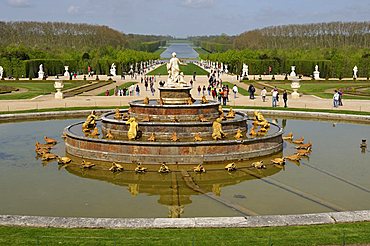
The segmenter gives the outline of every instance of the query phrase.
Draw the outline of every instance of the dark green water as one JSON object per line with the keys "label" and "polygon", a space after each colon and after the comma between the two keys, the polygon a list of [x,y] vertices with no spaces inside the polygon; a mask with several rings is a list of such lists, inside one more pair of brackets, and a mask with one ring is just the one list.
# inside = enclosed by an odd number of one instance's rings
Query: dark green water
{"label": "dark green water", "polygon": [[[162,175],[154,171],[159,167],[152,168],[153,172],[140,175],[130,171],[114,174],[103,168],[88,170],[81,169],[78,164],[59,170],[56,161],[45,163],[35,157],[34,147],[35,141],[43,142],[43,136],[53,137],[61,141],[52,152],[64,156],[64,145],[60,137],[64,127],[80,120],[76,119],[39,121],[0,124],[0,214],[40,215],[53,216],[118,217],[169,217],[169,210],[178,210],[176,214],[182,217],[205,216],[239,216],[244,214],[225,205],[231,203],[236,204],[257,214],[286,214],[309,213],[333,211],[370,209],[370,167],[369,148],[365,153],[361,153],[360,144],[362,139],[370,139],[369,125],[337,123],[334,128],[332,122],[296,120],[278,120],[279,125],[284,124],[286,133],[292,131],[296,137],[304,136],[306,141],[313,141],[313,150],[309,159],[303,159],[300,164],[287,161],[284,171],[268,164],[267,170],[259,170],[243,168],[231,174],[223,170],[223,165],[209,165],[205,174],[197,175],[190,171],[191,167],[187,169],[195,183],[211,197],[197,193],[187,187],[180,172]],[[284,156],[294,153],[294,145],[284,142]],[[236,164],[240,167],[247,167],[256,159]],[[272,157],[261,158],[267,165]],[[218,197],[222,202],[216,201],[211,196]]]}

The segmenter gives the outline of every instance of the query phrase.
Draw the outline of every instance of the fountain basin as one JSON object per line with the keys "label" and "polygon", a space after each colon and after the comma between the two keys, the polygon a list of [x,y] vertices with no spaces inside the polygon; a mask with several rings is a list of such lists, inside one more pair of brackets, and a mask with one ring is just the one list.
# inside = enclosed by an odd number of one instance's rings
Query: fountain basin
{"label": "fountain basin", "polygon": [[162,162],[184,164],[194,164],[232,160],[244,160],[256,157],[272,154],[283,150],[282,138],[283,130],[278,126],[272,123],[271,126],[274,130],[266,136],[257,138],[245,138],[241,140],[226,139],[217,141],[213,140],[208,140],[199,142],[189,141],[181,141],[177,142],[165,141],[150,142],[146,141],[113,140],[93,138],[86,137],[80,134],[82,122],[68,126],[64,131],[66,135],[65,143],[67,152],[74,156],[96,160],[123,162],[140,162],[146,164],[157,164]]}

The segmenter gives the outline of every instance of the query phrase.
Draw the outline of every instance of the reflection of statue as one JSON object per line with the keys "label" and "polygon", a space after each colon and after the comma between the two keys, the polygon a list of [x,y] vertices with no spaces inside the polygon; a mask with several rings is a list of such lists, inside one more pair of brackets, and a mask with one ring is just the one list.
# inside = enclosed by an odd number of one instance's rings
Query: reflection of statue
{"label": "reflection of statue", "polygon": [[172,83],[177,82],[178,78],[180,74],[180,67],[179,65],[181,64],[180,60],[176,57],[176,53],[174,51],[172,54],[172,57],[167,65],[168,75],[169,73],[169,78],[170,78]]}
{"label": "reflection of statue", "polygon": [[3,72],[4,70],[2,66],[0,66],[0,79],[4,78],[3,77]]}
{"label": "reflection of statue", "polygon": [[357,79],[357,77],[358,67],[356,66],[354,66],[353,71],[353,78]]}
{"label": "reflection of statue", "polygon": [[133,117],[131,118],[125,123],[130,125],[128,132],[128,139],[130,140],[134,140],[136,138],[138,129],[138,123],[137,123],[135,118]]}
{"label": "reflection of statue", "polygon": [[212,127],[213,129],[212,138],[215,140],[217,140],[221,139],[227,135],[222,131],[222,129],[221,118],[217,118],[215,122],[214,120]]}
{"label": "reflection of statue", "polygon": [[83,132],[88,132],[92,130],[96,127],[96,123],[97,117],[95,114],[95,111],[92,111],[90,115],[87,117],[86,121],[82,124],[82,128]]}

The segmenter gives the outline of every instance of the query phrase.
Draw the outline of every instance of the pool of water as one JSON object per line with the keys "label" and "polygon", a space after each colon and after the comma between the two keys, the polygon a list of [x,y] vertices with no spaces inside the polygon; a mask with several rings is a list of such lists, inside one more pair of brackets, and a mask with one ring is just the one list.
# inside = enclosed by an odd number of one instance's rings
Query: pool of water
{"label": "pool of water", "polygon": [[170,45],[161,55],[160,54],[161,58],[171,58],[173,52],[176,52],[178,58],[192,58],[197,59],[199,56],[199,54],[193,49],[189,43],[170,43]]}
{"label": "pool of water", "polygon": [[51,152],[65,156],[64,144],[60,136],[65,126],[84,119],[68,119],[63,120],[34,121],[0,124],[0,192],[1,196],[0,214],[9,214],[55,216],[112,217],[183,217],[206,216],[231,216],[310,213],[334,211],[370,209],[370,167],[369,149],[362,153],[360,147],[361,139],[369,139],[369,126],[357,124],[285,119],[277,119],[278,124],[284,127],[286,132],[292,131],[297,138],[304,135],[306,141],[313,141],[313,150],[309,158],[303,158],[299,164],[288,161],[283,169],[270,164],[271,159],[282,155],[286,156],[295,152],[295,145],[285,141],[283,153],[272,156],[256,159],[263,160],[268,169],[258,170],[249,167],[254,160],[235,162],[239,169],[231,174],[223,169],[226,164],[212,164],[206,166],[207,172],[202,174],[192,173],[192,166],[170,166],[175,172],[160,175],[157,171],[159,166],[151,166],[147,174],[137,174],[133,173],[134,164],[125,165],[126,171],[114,174],[107,170],[111,163],[104,163],[90,170],[83,170],[79,164],[82,160],[74,159],[74,164],[61,168],[56,161],[43,162],[35,157],[34,143],[41,140],[45,135],[60,140]]}

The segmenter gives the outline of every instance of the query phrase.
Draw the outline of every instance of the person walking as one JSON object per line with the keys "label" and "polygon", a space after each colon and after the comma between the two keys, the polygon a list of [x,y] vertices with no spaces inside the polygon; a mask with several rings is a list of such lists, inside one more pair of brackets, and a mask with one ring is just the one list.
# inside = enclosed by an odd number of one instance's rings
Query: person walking
{"label": "person walking", "polygon": [[238,86],[237,88],[236,84],[234,84],[233,89],[232,88],[234,95],[234,99],[236,99],[238,91]]}
{"label": "person walking", "polygon": [[228,99],[228,93],[226,87],[222,90],[222,98],[223,106],[226,106]]}
{"label": "person walking", "polygon": [[343,93],[342,89],[339,89],[338,92],[339,95],[338,106],[343,106],[342,99]]}
{"label": "person walking", "polygon": [[283,95],[284,107],[287,108],[287,105],[288,95],[286,90],[284,90]]}
{"label": "person walking", "polygon": [[265,87],[261,90],[261,94],[262,100],[264,103],[266,100],[267,91]]}
{"label": "person walking", "polygon": [[276,107],[277,105],[277,101],[278,91],[276,87],[271,91],[272,95],[272,107]]}
{"label": "person walking", "polygon": [[140,89],[138,84],[136,87],[136,95],[139,96],[140,96]]}
{"label": "person walking", "polygon": [[335,90],[335,92],[333,96],[333,104],[335,105],[333,105],[336,109],[339,105],[339,98],[340,96],[337,90]]}

